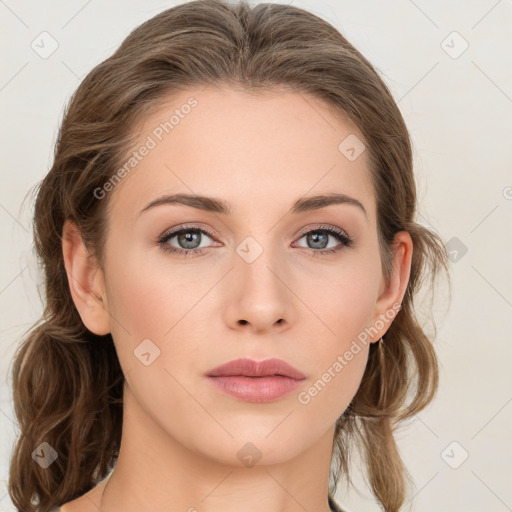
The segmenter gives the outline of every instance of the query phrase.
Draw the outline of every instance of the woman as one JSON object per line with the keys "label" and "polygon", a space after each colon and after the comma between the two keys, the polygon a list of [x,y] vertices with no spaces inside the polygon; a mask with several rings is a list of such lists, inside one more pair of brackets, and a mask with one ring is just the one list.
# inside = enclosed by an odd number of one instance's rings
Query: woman
{"label": "woman", "polygon": [[91,71],[73,95],[63,119],[52,168],[40,185],[35,208],[35,243],[45,271],[46,303],[43,321],[32,330],[17,353],[13,369],[14,402],[21,433],[11,461],[9,491],[15,506],[22,511],[103,512],[157,510],[341,511],[333,496],[341,474],[350,481],[349,452],[356,446],[364,460],[373,493],[384,511],[398,511],[406,499],[406,472],[392,434],[398,422],[419,412],[432,400],[438,384],[437,361],[432,342],[416,320],[413,299],[426,275],[434,279],[447,260],[440,236],[415,222],[416,198],[409,134],[397,105],[373,67],[332,25],[294,6],[230,4],[215,0],[200,0],[167,9],[133,31],[114,54]]}

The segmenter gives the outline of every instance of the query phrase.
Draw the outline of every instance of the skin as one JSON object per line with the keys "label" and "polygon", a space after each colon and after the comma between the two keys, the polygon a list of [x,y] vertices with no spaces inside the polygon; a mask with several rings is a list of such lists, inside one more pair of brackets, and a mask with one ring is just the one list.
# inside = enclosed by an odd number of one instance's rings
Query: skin
{"label": "skin", "polygon": [[[297,394],[311,387],[363,331],[403,299],[410,273],[412,242],[408,232],[396,234],[393,273],[387,286],[383,277],[378,247],[375,198],[367,165],[367,151],[351,162],[337,148],[348,134],[359,134],[355,126],[334,116],[328,106],[310,95],[277,89],[259,94],[203,87],[181,92],[140,124],[138,148],[157,125],[193,96],[199,103],[103,200],[111,201],[103,269],[87,252],[73,223],[65,223],[62,246],[72,297],[86,327],[99,335],[111,332],[125,377],[123,435],[118,463],[111,477],[84,495],[62,506],[64,512],[165,510],[178,511],[328,512],[327,493],[335,422],[349,404],[360,385],[370,346],[362,344],[360,352],[307,404],[300,404]],[[204,376],[217,365],[240,357],[284,359],[307,375],[300,389],[270,403],[251,403],[219,393]],[[190,257],[165,252],[157,241],[161,234],[190,222],[213,232],[216,236],[201,235],[202,254]],[[184,205],[161,205],[137,216],[138,211],[158,196],[180,192],[211,196],[228,201],[233,211],[228,215],[208,212]],[[301,197],[334,192],[346,194],[361,201],[367,214],[352,204],[341,204],[290,215],[291,204]],[[331,234],[326,248],[340,247],[339,253],[319,255],[326,247],[314,244],[305,234],[321,225],[342,228],[354,241],[354,247],[345,247]],[[133,353],[143,339],[151,339],[161,354],[147,367]],[[235,251],[248,235],[254,238],[264,251],[250,264]],[[256,446],[262,458],[249,468],[236,455],[249,442]],[[389,321],[370,338],[377,342],[390,326]],[[191,251],[182,245],[176,236],[166,244]]]}

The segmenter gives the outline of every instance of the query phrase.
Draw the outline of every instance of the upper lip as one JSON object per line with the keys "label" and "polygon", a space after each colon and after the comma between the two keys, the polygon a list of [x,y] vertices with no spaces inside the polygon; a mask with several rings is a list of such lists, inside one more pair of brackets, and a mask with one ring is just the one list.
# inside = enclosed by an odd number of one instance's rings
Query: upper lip
{"label": "upper lip", "polygon": [[286,362],[282,360],[274,358],[258,362],[247,358],[242,358],[233,360],[221,365],[210,371],[207,375],[212,377],[217,376],[244,376],[253,377],[276,376],[284,376],[299,380],[307,378],[303,373]]}

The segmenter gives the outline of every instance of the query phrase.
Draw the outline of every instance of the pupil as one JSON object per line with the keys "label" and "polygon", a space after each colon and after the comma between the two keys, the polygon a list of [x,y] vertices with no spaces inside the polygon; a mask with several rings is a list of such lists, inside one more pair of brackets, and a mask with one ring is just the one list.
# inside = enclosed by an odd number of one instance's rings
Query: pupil
{"label": "pupil", "polygon": [[316,246],[313,248],[321,248],[319,249],[325,248],[327,240],[327,234],[316,233],[309,236],[313,239],[313,244],[320,244],[320,246]]}
{"label": "pupil", "polygon": [[[179,241],[182,246],[183,244],[185,248],[192,249],[196,248],[199,244],[197,243],[199,239],[199,233],[197,232],[188,231],[184,233],[182,233],[179,237]],[[192,246],[186,245],[192,242]],[[194,247],[194,242],[196,242],[196,244]]]}

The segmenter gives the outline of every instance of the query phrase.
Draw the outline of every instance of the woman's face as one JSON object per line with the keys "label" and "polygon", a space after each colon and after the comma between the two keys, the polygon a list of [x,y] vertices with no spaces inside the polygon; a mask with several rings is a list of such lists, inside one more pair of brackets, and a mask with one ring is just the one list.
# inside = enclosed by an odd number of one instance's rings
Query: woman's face
{"label": "woman's face", "polygon": [[[209,459],[239,465],[254,452],[269,464],[290,459],[325,438],[331,443],[334,425],[357,391],[367,362],[369,343],[378,340],[388,328],[404,292],[408,269],[402,272],[402,281],[385,288],[378,247],[375,198],[368,170],[367,152],[355,127],[333,116],[328,107],[310,95],[277,91],[257,95],[212,87],[192,89],[176,96],[143,123],[119,183],[99,190],[97,196],[109,201],[108,233],[104,261],[104,296],[110,327],[126,381],[125,394],[129,394],[140,416],[186,448]],[[220,365],[239,358],[284,360],[306,376],[289,393],[258,402],[269,388],[244,379],[257,392],[241,397],[225,393],[207,373]],[[186,199],[186,203],[161,200],[174,194],[207,197],[213,200]],[[351,199],[328,202],[313,197],[334,194]]]}

